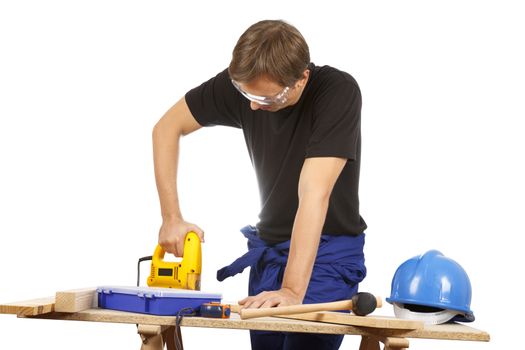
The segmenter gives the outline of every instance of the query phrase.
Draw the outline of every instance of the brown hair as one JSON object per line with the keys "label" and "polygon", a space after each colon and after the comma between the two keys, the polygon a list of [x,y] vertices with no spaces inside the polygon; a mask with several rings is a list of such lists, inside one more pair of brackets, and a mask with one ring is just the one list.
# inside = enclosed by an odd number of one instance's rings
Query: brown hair
{"label": "brown hair", "polygon": [[236,81],[245,83],[264,75],[283,86],[291,86],[298,80],[302,78],[304,71],[310,62],[309,48],[301,33],[293,26],[281,20],[264,20],[250,26],[240,37],[232,53],[232,59],[228,69],[230,78]]}

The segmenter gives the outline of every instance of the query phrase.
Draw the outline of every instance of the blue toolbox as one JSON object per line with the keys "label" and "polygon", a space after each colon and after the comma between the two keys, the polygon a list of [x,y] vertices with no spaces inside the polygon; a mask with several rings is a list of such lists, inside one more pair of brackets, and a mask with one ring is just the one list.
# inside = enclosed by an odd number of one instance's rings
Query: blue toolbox
{"label": "blue toolbox", "polygon": [[145,287],[109,286],[97,287],[98,303],[98,307],[108,309],[165,316],[174,316],[181,310],[187,308],[191,308],[198,312],[201,305],[205,303],[220,302],[223,295],[216,293],[208,293],[199,291],[167,288]]}

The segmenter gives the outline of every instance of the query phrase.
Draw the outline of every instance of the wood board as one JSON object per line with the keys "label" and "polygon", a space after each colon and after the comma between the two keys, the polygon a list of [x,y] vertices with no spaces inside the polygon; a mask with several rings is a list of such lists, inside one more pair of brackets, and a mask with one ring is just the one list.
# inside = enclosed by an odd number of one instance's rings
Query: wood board
{"label": "wood board", "polygon": [[19,316],[35,316],[55,312],[67,312],[71,313],[86,310],[96,306],[96,300],[95,296],[96,290],[95,288],[81,288],[83,289],[78,289],[56,292],[55,297],[48,297],[0,304],[0,314],[15,314]]}
{"label": "wood board", "polygon": [[351,314],[339,312],[313,312],[309,313],[288,315],[276,315],[275,317],[290,319],[330,323],[375,328],[381,328],[407,330],[415,330],[424,328],[424,323],[420,321],[410,320],[405,320],[393,317],[379,316],[358,316]]}
{"label": "wood board", "polygon": [[0,313],[7,314],[15,314],[19,316],[34,316],[53,312],[55,304],[55,297],[45,297],[47,298],[42,298],[8,303],[0,305]]}
{"label": "wood board", "polygon": [[[363,326],[353,325],[294,319],[288,318],[264,317],[251,320],[242,320],[234,313],[230,319],[215,319],[196,317],[188,317],[183,319],[182,326],[193,327],[200,327],[281,331],[302,332],[332,334],[351,334],[375,337],[395,337],[476,341],[490,341],[490,336],[487,332],[460,324],[455,323],[429,326],[425,326],[421,329],[396,329],[397,325],[389,323],[383,328],[374,328],[369,325]],[[49,297],[4,304],[0,305],[0,313],[16,314],[20,317],[32,317],[45,319],[85,321],[160,325],[171,326],[175,324],[175,317],[149,315],[102,309],[89,309],[71,313],[53,312],[55,307],[55,297]],[[379,318],[370,315],[365,318]]]}
{"label": "wood board", "polygon": [[55,299],[55,311],[60,312],[69,312],[69,313],[81,311],[89,309],[97,306],[96,289],[97,288],[84,288],[78,289],[56,292]]}
{"label": "wood board", "polygon": [[[247,329],[254,330],[333,334],[349,334],[376,337],[396,337],[477,341],[489,341],[490,337],[487,332],[460,324],[455,323],[449,324],[426,326],[422,329],[411,330],[374,328],[297,320],[272,317],[265,317],[253,319],[243,320],[236,314],[232,314],[229,319],[220,319],[196,317],[184,317],[180,326],[191,327],[218,328],[227,329]],[[176,316],[158,316],[103,309],[91,309],[74,313],[51,313],[35,316],[36,318],[62,320],[138,324],[160,325],[171,326],[175,325]]]}

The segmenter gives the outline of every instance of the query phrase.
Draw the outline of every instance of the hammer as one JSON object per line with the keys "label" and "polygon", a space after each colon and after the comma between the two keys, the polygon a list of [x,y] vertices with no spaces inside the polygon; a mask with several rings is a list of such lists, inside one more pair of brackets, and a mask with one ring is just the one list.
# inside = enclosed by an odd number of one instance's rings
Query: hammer
{"label": "hammer", "polygon": [[376,297],[370,293],[365,292],[361,292],[354,295],[352,299],[333,302],[312,304],[307,304],[277,307],[264,308],[244,309],[240,309],[239,312],[241,319],[248,319],[258,317],[262,317],[278,315],[287,315],[311,312],[337,310],[351,310],[356,316],[365,316],[371,313],[378,307],[382,307],[382,301],[380,297]]}

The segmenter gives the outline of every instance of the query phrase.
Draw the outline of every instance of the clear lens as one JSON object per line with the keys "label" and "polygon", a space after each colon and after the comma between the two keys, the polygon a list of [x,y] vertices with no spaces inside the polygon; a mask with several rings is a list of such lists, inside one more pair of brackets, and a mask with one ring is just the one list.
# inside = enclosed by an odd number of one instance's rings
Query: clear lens
{"label": "clear lens", "polygon": [[268,106],[271,105],[280,105],[286,103],[288,97],[288,93],[291,87],[286,87],[279,93],[273,97],[269,97],[253,95],[244,91],[236,81],[231,80],[234,86],[245,98],[260,105]]}

